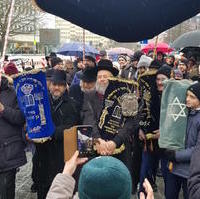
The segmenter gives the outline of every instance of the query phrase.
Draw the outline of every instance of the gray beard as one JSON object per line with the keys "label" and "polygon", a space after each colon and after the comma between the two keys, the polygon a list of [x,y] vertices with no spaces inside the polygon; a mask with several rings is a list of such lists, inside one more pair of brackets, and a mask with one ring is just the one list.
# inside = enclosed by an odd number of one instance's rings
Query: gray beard
{"label": "gray beard", "polygon": [[86,89],[82,87],[81,86],[81,91],[87,94],[87,93],[91,93],[95,92],[95,87],[91,89]]}
{"label": "gray beard", "polygon": [[99,94],[104,95],[106,90],[108,86],[108,84],[106,85],[100,85],[97,81],[96,83],[96,90]]}

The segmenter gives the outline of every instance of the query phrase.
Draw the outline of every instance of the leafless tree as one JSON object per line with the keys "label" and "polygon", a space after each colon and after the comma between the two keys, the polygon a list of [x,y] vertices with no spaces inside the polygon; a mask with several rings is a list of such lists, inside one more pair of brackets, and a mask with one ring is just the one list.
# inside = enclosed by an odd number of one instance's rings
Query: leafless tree
{"label": "leafless tree", "polygon": [[[33,6],[31,1],[29,0],[15,0],[14,12],[13,13],[10,29],[10,31],[9,35],[11,36],[19,34],[33,33],[35,31],[37,22],[42,18],[43,14]],[[1,0],[0,3],[0,39],[1,43],[0,47],[0,51],[2,54],[2,50],[5,38],[6,30],[8,22],[8,19],[11,7],[11,0]]]}

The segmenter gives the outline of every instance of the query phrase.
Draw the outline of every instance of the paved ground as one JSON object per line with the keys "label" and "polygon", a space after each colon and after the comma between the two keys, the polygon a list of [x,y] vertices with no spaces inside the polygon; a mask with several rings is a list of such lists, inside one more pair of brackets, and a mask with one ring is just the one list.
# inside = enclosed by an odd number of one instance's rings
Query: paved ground
{"label": "paved ground", "polygon": [[[21,167],[19,172],[17,173],[16,186],[16,199],[37,199],[36,194],[31,193],[30,188],[32,184],[31,175],[32,166],[31,163],[31,152],[27,153],[28,162],[25,166]],[[159,189],[157,193],[155,193],[155,199],[164,199],[163,192],[163,182],[161,178],[158,178],[158,183]],[[136,199],[136,196],[133,196],[132,199]]]}
{"label": "paved ground", "polygon": [[31,193],[30,188],[32,184],[31,174],[32,168],[32,160],[31,162],[32,155],[29,151],[27,154],[27,158],[28,162],[27,164],[20,168],[20,170],[17,174],[16,181],[16,199],[37,199],[36,194]]}

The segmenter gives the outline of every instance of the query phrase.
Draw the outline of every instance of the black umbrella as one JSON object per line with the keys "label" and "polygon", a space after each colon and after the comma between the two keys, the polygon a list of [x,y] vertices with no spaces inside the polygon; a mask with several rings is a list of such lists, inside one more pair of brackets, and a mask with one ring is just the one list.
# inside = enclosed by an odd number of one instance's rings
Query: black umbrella
{"label": "black umbrella", "polygon": [[196,61],[200,63],[200,47],[187,47],[183,48],[180,52],[182,52],[186,55],[184,56],[189,59],[189,58],[194,57]]}
{"label": "black umbrella", "polygon": [[200,31],[196,30],[198,31],[194,31],[188,32],[184,34],[179,37],[172,43],[171,47],[177,49],[188,47],[200,47]]}
{"label": "black umbrella", "polygon": [[173,26],[178,24],[185,20],[194,16],[200,12],[200,0],[129,0],[34,0],[41,9],[47,12],[58,16],[95,33],[115,40],[121,42],[134,42],[149,39]]}

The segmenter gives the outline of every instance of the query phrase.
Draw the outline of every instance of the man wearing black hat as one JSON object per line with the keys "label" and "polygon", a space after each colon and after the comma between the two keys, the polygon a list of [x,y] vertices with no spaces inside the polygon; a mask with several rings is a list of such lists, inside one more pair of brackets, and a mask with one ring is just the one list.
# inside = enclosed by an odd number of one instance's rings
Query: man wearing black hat
{"label": "man wearing black hat", "polygon": [[71,86],[69,92],[69,96],[73,98],[77,103],[80,111],[81,109],[82,111],[82,107],[84,99],[84,95],[85,93],[89,93],[95,90],[95,86],[97,74],[97,69],[95,68],[86,68],[82,73],[80,77],[80,84],[76,84]]}
{"label": "man wearing black hat", "polygon": [[75,103],[68,95],[67,90],[66,75],[63,70],[54,70],[51,77],[50,81],[49,90],[49,97],[52,117],[54,124],[56,128],[51,140],[49,140],[44,143],[40,144],[36,144],[36,148],[38,156],[38,199],[45,199],[49,188],[54,178],[57,173],[62,172],[64,165],[63,133],[64,129],[67,129],[77,124],[79,117],[78,111]]}
{"label": "man wearing black hat", "polygon": [[[162,65],[164,66],[160,67],[156,73],[156,77],[152,79],[152,89],[149,91],[150,97],[144,100],[145,107],[144,105],[143,109],[146,110],[143,114],[144,118],[142,118],[140,122],[139,139],[144,143],[144,148],[142,154],[142,162],[140,174],[140,192],[143,188],[142,185],[145,178],[149,180],[154,190],[158,189],[157,188],[156,181],[156,175],[159,161],[160,157],[160,149],[158,145],[158,140],[160,136],[159,127],[160,116],[161,96],[164,88],[163,81],[171,78],[171,67],[167,65]],[[166,160],[162,158],[161,163],[162,174],[164,178],[164,182],[166,182]],[[145,98],[145,94],[149,94],[144,92],[143,97]]]}
{"label": "man wearing black hat", "polygon": [[48,68],[52,68],[51,59],[57,57],[56,53],[52,52],[51,51],[50,55],[45,57],[46,61],[47,64],[46,65],[47,70]]}
{"label": "man wearing black hat", "polygon": [[137,65],[140,59],[140,57],[144,54],[140,51],[136,51],[132,57],[131,55],[131,63],[126,65],[126,67],[122,70],[121,77],[127,79],[135,80],[136,79],[135,75],[137,70]]}
{"label": "man wearing black hat", "polygon": [[53,57],[52,59],[51,57],[51,64],[52,68],[57,69],[63,70],[64,68],[63,64],[63,60],[61,58],[57,57]]}
{"label": "man wearing black hat", "polygon": [[[98,64],[97,71],[98,69],[96,87],[96,92],[92,92],[85,96],[84,101],[83,108],[83,112],[87,113],[84,118],[83,123],[86,125],[90,124],[93,128],[92,136],[95,138],[98,138],[99,144],[96,145],[97,153],[101,155],[112,155],[117,158],[121,160],[127,167],[132,174],[132,163],[130,145],[130,133],[133,133],[138,127],[138,122],[136,118],[128,117],[123,127],[119,126],[117,130],[119,132],[114,135],[114,137],[112,133],[105,132],[100,129],[98,125],[99,122],[104,100],[104,96],[109,83],[108,79],[111,77],[116,77],[119,71],[115,68],[110,60],[100,60]],[[119,150],[119,153],[114,155],[115,150]],[[124,149],[121,149],[122,145],[124,146]]]}
{"label": "man wearing black hat", "polygon": [[72,85],[81,83],[80,82],[80,78],[84,69],[87,68],[92,68],[96,67],[96,60],[93,56],[89,55],[86,55],[85,57],[84,64],[83,62],[84,66],[83,69],[77,72],[74,76],[74,78],[71,84]]}
{"label": "man wearing black hat", "polygon": [[108,80],[109,77],[117,76],[119,71],[115,68],[113,66],[112,62],[109,60],[100,60],[98,64],[97,71],[98,69],[97,75],[97,79],[95,88],[95,92],[91,92],[86,95],[85,94],[83,105],[83,110],[81,111],[85,112],[83,120],[84,125],[85,124],[89,124],[93,126],[93,137],[97,137],[96,138],[100,137],[99,132],[98,134],[97,122],[99,118],[102,107],[104,95],[109,83]]}

